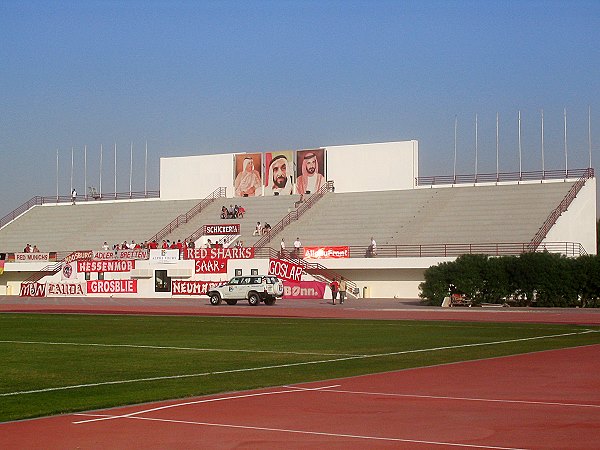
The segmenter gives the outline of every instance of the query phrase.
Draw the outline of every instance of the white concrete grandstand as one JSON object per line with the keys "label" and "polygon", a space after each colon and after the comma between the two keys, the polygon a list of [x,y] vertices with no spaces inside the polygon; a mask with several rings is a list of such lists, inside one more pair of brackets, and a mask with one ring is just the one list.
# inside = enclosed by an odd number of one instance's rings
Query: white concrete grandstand
{"label": "white concrete grandstand", "polygon": [[[361,296],[416,298],[425,268],[465,253],[512,254],[543,249],[572,256],[596,253],[596,182],[591,168],[547,180],[544,174],[522,173],[514,182],[486,177],[461,183],[443,176],[438,185],[432,177],[421,183],[418,171],[418,142],[408,141],[253,154],[211,155],[161,159],[160,199],[119,200],[87,199],[75,205],[57,202],[32,207],[2,226],[0,233],[0,251],[6,255],[0,280],[0,294],[29,295],[42,292],[46,295],[64,295],[65,291],[97,295],[159,297],[198,295],[210,285],[238,275],[271,273],[275,259],[291,266],[306,266],[302,278],[286,279],[288,296],[301,295],[317,298],[327,294],[330,279],[344,276]],[[86,265],[76,260],[112,260],[120,256],[133,260],[131,253],[114,254],[111,246],[124,241],[141,243],[154,240],[193,241],[196,249],[149,250],[135,255],[135,263]],[[243,218],[221,219],[221,208],[240,204],[246,211]],[[270,223],[272,230],[265,235],[254,235],[256,223]],[[39,256],[22,251],[27,243],[38,246]],[[220,261],[218,271],[205,270],[207,260]],[[369,253],[371,237],[377,241],[376,254]],[[298,237],[303,247],[294,253],[293,243]],[[126,268],[118,271],[101,271],[103,267]],[[102,245],[106,240],[112,249],[103,253]],[[286,252],[279,252],[282,237],[286,244]],[[209,239],[220,248],[205,248]]]}

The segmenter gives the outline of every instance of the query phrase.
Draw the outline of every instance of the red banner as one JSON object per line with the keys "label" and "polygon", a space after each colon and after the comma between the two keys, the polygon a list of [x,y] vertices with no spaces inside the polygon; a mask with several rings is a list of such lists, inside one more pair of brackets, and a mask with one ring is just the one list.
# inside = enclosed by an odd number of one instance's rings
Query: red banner
{"label": "red banner", "polygon": [[20,297],[46,297],[46,285],[41,283],[33,282],[27,283],[21,283],[20,288]]}
{"label": "red banner", "polygon": [[201,248],[187,249],[184,255],[184,259],[254,259],[254,247],[244,247],[238,248],[234,247],[232,248]]}
{"label": "red banner", "polygon": [[212,288],[221,285],[227,281],[194,281],[172,280],[172,295],[206,295],[208,291]]}
{"label": "red banner", "polygon": [[228,224],[224,225],[220,224],[218,225],[205,225],[205,235],[226,235],[233,234],[231,235],[240,234],[240,228],[241,230],[240,224]]}
{"label": "red banner", "polygon": [[77,251],[73,252],[66,257],[65,256],[64,262],[67,263],[78,260],[90,260],[93,258],[94,254],[95,253],[91,250],[88,250],[84,251]]}
{"label": "red banner", "polygon": [[91,280],[87,282],[87,290],[88,294],[102,294],[137,293],[137,280]]}
{"label": "red banner", "polygon": [[284,292],[283,299],[323,299],[325,294],[326,287],[326,283],[315,281],[302,281],[300,282],[284,281]]}
{"label": "red banner", "polygon": [[78,272],[128,272],[135,269],[135,260],[100,260],[96,261],[77,261]]}
{"label": "red banner", "polygon": [[269,275],[274,275],[283,280],[297,281],[301,281],[301,277],[303,273],[303,266],[295,264],[291,262],[277,259],[269,259]]}
{"label": "red banner", "polygon": [[304,247],[304,258],[307,259],[341,258],[350,258],[350,252],[348,246],[328,246],[326,247]]}
{"label": "red banner", "polygon": [[227,259],[196,259],[195,262],[195,274],[221,273],[227,273]]}

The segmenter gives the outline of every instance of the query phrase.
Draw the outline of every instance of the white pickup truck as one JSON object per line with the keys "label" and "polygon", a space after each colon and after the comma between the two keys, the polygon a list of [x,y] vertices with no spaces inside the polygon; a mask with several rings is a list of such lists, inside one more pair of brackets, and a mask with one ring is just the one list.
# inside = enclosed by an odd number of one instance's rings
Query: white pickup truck
{"label": "white pickup truck", "polygon": [[237,301],[247,299],[250,305],[254,306],[258,305],[261,301],[268,305],[273,305],[277,298],[281,298],[283,294],[283,284],[277,277],[270,275],[239,276],[232,278],[229,282],[209,290],[208,294],[211,305],[220,305],[223,299],[228,305],[235,305]]}

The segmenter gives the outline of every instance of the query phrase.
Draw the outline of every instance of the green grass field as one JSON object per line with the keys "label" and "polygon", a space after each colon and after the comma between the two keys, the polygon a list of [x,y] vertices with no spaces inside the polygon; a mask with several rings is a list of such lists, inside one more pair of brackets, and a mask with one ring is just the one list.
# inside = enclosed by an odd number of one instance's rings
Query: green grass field
{"label": "green grass field", "polygon": [[600,329],[567,325],[359,320],[253,318],[7,314],[0,314],[0,421],[4,421],[158,400],[326,379],[558,348],[600,343]]}

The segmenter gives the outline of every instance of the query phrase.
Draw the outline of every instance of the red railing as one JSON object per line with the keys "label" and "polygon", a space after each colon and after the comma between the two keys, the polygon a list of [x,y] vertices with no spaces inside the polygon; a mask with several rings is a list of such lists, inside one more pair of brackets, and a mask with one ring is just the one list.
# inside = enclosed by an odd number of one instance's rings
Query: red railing
{"label": "red railing", "polygon": [[594,168],[587,168],[582,174],[579,179],[575,182],[561,202],[549,215],[544,223],[537,232],[530,243],[532,250],[536,250],[541,243],[546,237],[549,231],[559,218],[568,208],[588,179],[594,177]]}
{"label": "red railing", "polygon": [[591,170],[593,174],[593,169],[572,169],[568,170],[562,170],[540,171],[516,172],[490,173],[478,174],[445,175],[439,176],[416,177],[416,186],[432,186],[437,185],[460,184],[486,183],[497,182],[533,181],[538,180],[562,179],[581,178]]}
{"label": "red railing", "polygon": [[295,210],[290,212],[280,220],[277,224],[272,227],[270,231],[266,233],[254,243],[253,247],[260,247],[264,246],[271,241],[273,237],[279,233],[292,222],[297,220],[300,217],[317,202],[328,192],[333,192],[334,188],[333,181],[327,181],[319,190],[310,196],[307,200],[302,202]]}
{"label": "red railing", "polygon": [[[56,203],[70,203],[73,199],[69,196],[35,196],[15,209],[0,220],[0,228],[13,220],[33,207],[39,205]],[[104,193],[95,197],[89,196],[78,196],[76,202],[116,200],[134,199],[155,198],[160,197],[160,191],[146,191],[148,192]]]}
{"label": "red railing", "polygon": [[220,187],[216,189],[204,199],[184,214],[178,216],[167,225],[148,240],[151,242],[155,240],[159,241],[172,232],[181,225],[187,223],[204,209],[218,198],[225,197],[226,193],[226,188]]}

